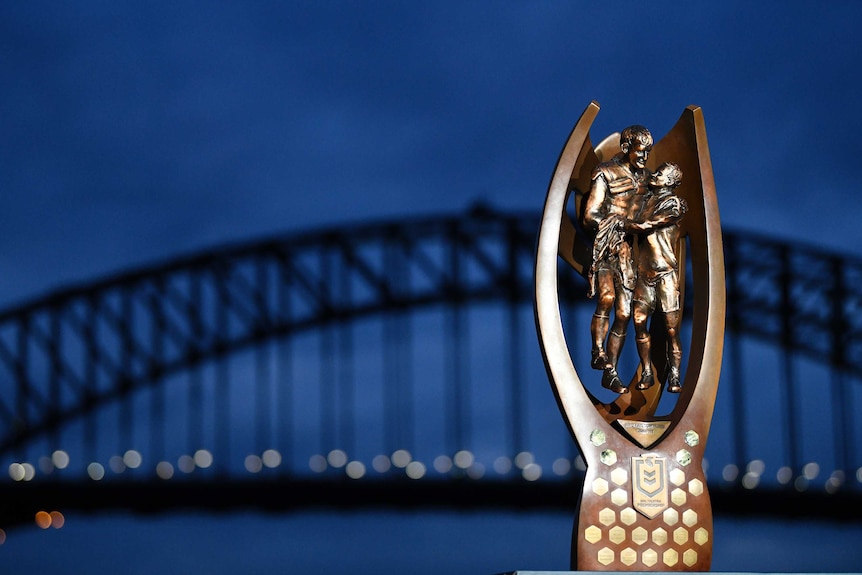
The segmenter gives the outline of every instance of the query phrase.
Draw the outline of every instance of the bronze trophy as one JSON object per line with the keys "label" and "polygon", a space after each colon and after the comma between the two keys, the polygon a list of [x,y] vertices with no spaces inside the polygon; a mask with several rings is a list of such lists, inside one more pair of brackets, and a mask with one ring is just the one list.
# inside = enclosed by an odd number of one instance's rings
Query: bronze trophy
{"label": "bronze trophy", "polygon": [[[560,409],[587,466],[573,533],[571,566],[577,570],[638,571],[706,571],[710,568],[713,538],[712,513],[702,462],[718,386],[723,346],[725,303],[724,266],[719,216],[702,112],[699,107],[689,105],[671,131],[656,143],[644,126],[631,126],[593,146],[588,133],[600,107],[593,101],[579,119],[562,151],[548,189],[537,247],[535,279],[535,307],[538,336],[549,378]],[[586,279],[588,295],[596,299],[596,309],[589,327],[592,338],[590,368],[600,372],[592,392],[582,381],[567,347],[559,306],[558,277],[561,260]],[[693,308],[688,358],[683,358],[679,335],[687,260],[692,273]],[[627,384],[617,369],[631,319],[640,365]],[[667,415],[656,414],[660,398],[665,391],[677,399]],[[574,217],[566,209],[573,197]]]}

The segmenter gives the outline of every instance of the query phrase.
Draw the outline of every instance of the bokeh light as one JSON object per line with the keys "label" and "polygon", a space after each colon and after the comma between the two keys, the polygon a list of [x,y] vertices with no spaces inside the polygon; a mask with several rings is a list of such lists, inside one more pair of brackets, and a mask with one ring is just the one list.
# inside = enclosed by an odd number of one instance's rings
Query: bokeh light
{"label": "bokeh light", "polygon": [[352,479],[360,479],[365,475],[366,471],[366,467],[362,462],[358,461],[351,461],[346,465],[345,470],[348,477]]}
{"label": "bokeh light", "polygon": [[407,464],[405,469],[407,476],[411,479],[421,479],[426,473],[426,468],[424,464],[418,461],[412,461]]}
{"label": "bokeh light", "polygon": [[515,466],[519,469],[523,470],[529,465],[534,463],[534,458],[532,453],[524,451],[517,454],[514,460]]}
{"label": "bokeh light", "polygon": [[348,458],[347,453],[339,449],[335,449],[330,451],[327,457],[327,461],[330,466],[337,469],[345,466],[348,462]]}
{"label": "bokeh light", "polygon": [[376,472],[381,473],[385,473],[391,469],[391,460],[387,455],[381,454],[374,457],[372,461],[372,467]]}
{"label": "bokeh light", "polygon": [[475,459],[474,455],[470,451],[466,450],[460,450],[454,455],[453,461],[455,466],[461,469],[468,469],[474,463]]}
{"label": "bokeh light", "polygon": [[52,520],[51,516],[48,512],[40,511],[35,514],[35,522],[38,527],[42,529],[47,529],[51,526]]}
{"label": "bokeh light", "polygon": [[125,463],[122,457],[118,455],[113,455],[109,460],[109,467],[113,473],[119,474],[125,471],[126,467]]}
{"label": "bokeh light", "polygon": [[513,466],[510,458],[505,456],[499,456],[494,460],[493,467],[496,473],[501,475],[505,475],[511,472]]}
{"label": "bokeh light", "polygon": [[262,461],[264,466],[268,468],[276,468],[281,465],[282,461],[282,456],[277,450],[273,449],[268,449],[263,452],[262,457]]}
{"label": "bokeh light", "polygon": [[466,471],[468,478],[476,480],[481,479],[485,474],[486,469],[482,463],[478,462],[474,462]]}
{"label": "bokeh light", "polygon": [[209,468],[213,463],[213,457],[210,451],[203,449],[198,449],[193,456],[193,462],[198,468],[205,469]]}
{"label": "bokeh light", "polygon": [[313,472],[320,473],[324,472],[327,468],[328,464],[326,458],[322,455],[316,454],[311,456],[309,460],[309,467]]}
{"label": "bokeh light", "polygon": [[138,450],[130,449],[125,452],[123,456],[123,461],[126,466],[131,469],[136,469],[141,466],[143,459],[141,454]]}
{"label": "bokeh light", "polygon": [[259,473],[263,467],[263,463],[260,457],[254,454],[251,454],[245,457],[244,466],[247,471],[251,473]]}
{"label": "bokeh light", "polygon": [[552,465],[552,470],[556,475],[560,476],[564,476],[568,474],[571,469],[571,465],[570,461],[566,458],[556,458]]}
{"label": "bokeh light", "polygon": [[183,473],[188,474],[192,473],[195,468],[195,461],[193,457],[189,455],[185,454],[179,457],[177,461],[177,469]]}
{"label": "bokeh light", "polygon": [[67,468],[70,462],[70,458],[67,452],[62,450],[55,450],[51,456],[53,464],[56,468],[61,470]]}
{"label": "bokeh light", "polygon": [[91,462],[87,467],[87,473],[90,478],[95,481],[99,481],[103,479],[105,474],[105,469],[100,463],[96,462]]}
{"label": "bokeh light", "polygon": [[8,472],[11,479],[17,482],[19,481],[23,481],[25,476],[25,470],[22,464],[16,462],[9,465]]}
{"label": "bokeh light", "polygon": [[395,467],[402,468],[406,468],[412,460],[412,457],[409,451],[402,449],[400,449],[395,451],[392,455],[391,459],[392,463]]}
{"label": "bokeh light", "polygon": [[452,470],[453,464],[451,458],[445,455],[439,455],[434,459],[433,464],[433,468],[439,473],[444,474],[448,473]]}
{"label": "bokeh light", "polygon": [[61,529],[65,524],[65,517],[61,512],[57,511],[53,511],[49,513],[51,520],[51,526],[57,529]]}
{"label": "bokeh light", "polygon": [[167,480],[172,478],[174,474],[174,469],[172,464],[166,461],[162,461],[157,464],[156,469],[156,473],[158,477],[162,479]]}
{"label": "bokeh light", "polygon": [[522,476],[525,480],[530,481],[536,481],[541,478],[542,474],[542,470],[541,466],[535,463],[529,463],[523,467],[522,472]]}

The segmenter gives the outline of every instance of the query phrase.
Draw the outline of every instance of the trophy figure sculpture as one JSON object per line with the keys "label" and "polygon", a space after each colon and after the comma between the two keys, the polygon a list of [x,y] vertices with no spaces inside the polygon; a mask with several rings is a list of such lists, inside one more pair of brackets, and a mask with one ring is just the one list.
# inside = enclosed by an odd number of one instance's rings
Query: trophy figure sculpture
{"label": "trophy figure sculpture", "polygon": [[[593,101],[581,116],[562,151],[548,189],[537,248],[535,280],[535,308],[538,335],[551,385],[563,416],[587,466],[572,537],[572,569],[619,571],[708,571],[711,562],[713,537],[712,514],[702,462],[718,386],[723,346],[725,303],[723,250],[715,190],[701,109],[690,105],[670,132],[656,143],[647,127],[633,125],[593,146],[588,131],[600,107]],[[594,298],[596,307],[589,326],[591,338],[589,367],[600,372],[595,386],[587,387],[582,381],[566,344],[559,304],[560,259],[587,280],[587,295]],[[680,335],[686,271],[691,273],[693,296],[691,339],[684,359]],[[630,379],[621,374],[619,362],[631,320],[639,365]],[[676,400],[666,416],[657,412],[663,392]],[[574,217],[566,210],[573,197]]]}

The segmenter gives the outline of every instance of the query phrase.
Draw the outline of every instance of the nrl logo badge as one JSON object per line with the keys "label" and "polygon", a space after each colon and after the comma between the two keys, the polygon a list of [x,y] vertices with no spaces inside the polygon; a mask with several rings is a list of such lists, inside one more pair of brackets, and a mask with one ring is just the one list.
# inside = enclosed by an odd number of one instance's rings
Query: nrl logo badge
{"label": "nrl logo badge", "polygon": [[636,510],[648,518],[651,519],[662,513],[668,505],[667,469],[666,458],[653,455],[646,455],[632,458],[633,482],[633,504]]}

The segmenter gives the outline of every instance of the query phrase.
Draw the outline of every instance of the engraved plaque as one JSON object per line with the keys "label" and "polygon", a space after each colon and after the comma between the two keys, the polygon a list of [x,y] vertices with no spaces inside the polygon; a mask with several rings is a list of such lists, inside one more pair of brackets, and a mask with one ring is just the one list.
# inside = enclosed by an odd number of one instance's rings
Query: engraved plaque
{"label": "engraved plaque", "polygon": [[633,487],[633,502],[635,509],[648,518],[651,519],[662,513],[668,507],[668,492],[666,459],[655,455],[632,458],[632,465],[634,477]]}

